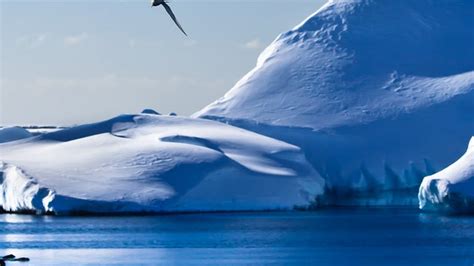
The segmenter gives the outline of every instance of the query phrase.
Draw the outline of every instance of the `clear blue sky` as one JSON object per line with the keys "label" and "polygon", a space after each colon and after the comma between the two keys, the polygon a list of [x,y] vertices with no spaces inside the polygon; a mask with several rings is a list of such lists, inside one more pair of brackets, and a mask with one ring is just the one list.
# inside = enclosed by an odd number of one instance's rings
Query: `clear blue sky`
{"label": "clear blue sky", "polygon": [[295,0],[287,1],[276,0],[258,1],[207,1],[173,0],[170,4],[181,23],[190,36],[186,38],[175,26],[162,7],[152,9],[148,0],[120,1],[81,0],[43,1],[0,0],[1,17],[1,58],[0,124],[6,125],[21,124],[66,124],[92,122],[122,113],[136,113],[145,108],[153,108],[162,113],[175,112],[185,115],[193,113],[224,94],[239,79],[255,65],[257,56],[278,34],[291,28],[321,7],[325,0],[302,1]]}

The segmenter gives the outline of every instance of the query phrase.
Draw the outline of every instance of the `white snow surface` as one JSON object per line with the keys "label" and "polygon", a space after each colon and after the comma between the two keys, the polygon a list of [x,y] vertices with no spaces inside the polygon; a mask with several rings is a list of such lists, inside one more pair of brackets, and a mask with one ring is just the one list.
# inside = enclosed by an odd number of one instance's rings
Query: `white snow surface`
{"label": "white snow surface", "polygon": [[415,0],[395,1],[373,0],[338,0],[331,1],[292,30],[282,34],[260,54],[256,67],[240,80],[226,95],[194,115],[202,117],[248,120],[271,125],[309,128],[317,130],[364,123],[395,117],[450,100],[458,96],[473,97],[474,89],[474,2],[470,0]]}
{"label": "white snow surface", "polygon": [[433,175],[425,177],[420,187],[419,194],[420,209],[432,211],[463,212],[470,212],[474,211],[474,137],[472,137],[468,148],[464,155],[451,165],[439,172]]}
{"label": "white snow surface", "polygon": [[[424,177],[444,168],[461,155],[474,130],[474,43],[474,0],[411,0],[395,1],[373,0],[332,0],[292,30],[280,35],[263,52],[258,59],[256,67],[245,76],[224,96],[195,114],[198,117],[222,121],[291,143],[302,148],[311,164],[326,181],[334,199],[349,198],[344,204],[417,204],[418,187]],[[385,195],[388,190],[399,190],[406,194],[408,188],[411,199],[397,197],[402,201],[382,196],[379,201],[368,203],[355,202],[351,198],[356,194]]]}
{"label": "white snow surface", "polygon": [[324,182],[307,161],[299,148],[290,144],[218,122],[199,119],[142,114],[138,115],[124,115],[99,123],[79,126],[45,134],[32,138],[0,145],[1,177],[0,204],[3,210],[17,212],[60,213],[89,212],[149,212],[290,209],[294,207],[309,207],[323,191]]}

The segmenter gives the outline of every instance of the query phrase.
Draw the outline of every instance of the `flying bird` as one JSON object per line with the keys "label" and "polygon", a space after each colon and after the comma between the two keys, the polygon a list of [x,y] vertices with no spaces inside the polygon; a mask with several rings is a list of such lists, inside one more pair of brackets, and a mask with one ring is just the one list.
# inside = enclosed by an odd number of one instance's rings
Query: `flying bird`
{"label": "flying bird", "polygon": [[184,30],[178,21],[176,17],[172,11],[170,7],[165,0],[152,0],[152,7],[158,6],[162,5],[165,9],[169,15],[173,20],[180,30],[187,36],[186,32]]}

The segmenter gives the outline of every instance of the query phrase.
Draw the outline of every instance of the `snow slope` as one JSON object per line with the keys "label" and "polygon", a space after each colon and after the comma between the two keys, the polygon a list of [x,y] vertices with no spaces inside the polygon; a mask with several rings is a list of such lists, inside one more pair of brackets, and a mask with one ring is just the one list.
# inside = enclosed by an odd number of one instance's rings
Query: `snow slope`
{"label": "snow slope", "polygon": [[33,135],[28,131],[20,127],[6,127],[4,128],[0,128],[0,143],[3,143],[22,139],[31,137]]}
{"label": "snow slope", "polygon": [[474,211],[474,137],[473,137],[465,154],[454,163],[441,171],[433,175],[425,177],[420,187],[419,193],[420,209],[427,210],[438,210],[452,212],[457,212]]}
{"label": "snow slope", "polygon": [[296,206],[306,207],[313,203],[323,191],[324,182],[307,162],[299,148],[289,144],[217,122],[179,117],[140,114],[119,116],[103,122],[75,127],[41,135],[30,139],[0,145],[0,182],[0,205],[7,211],[49,212],[58,213],[85,212],[146,212],[290,209]]}
{"label": "snow slope", "polygon": [[[279,36],[259,57],[256,67],[240,80],[225,96],[198,112],[193,116],[223,121],[300,146],[314,167],[326,179],[329,190],[335,194],[336,200],[346,196],[351,198],[356,194],[372,195],[382,199],[363,203],[350,200],[342,204],[416,204],[417,188],[423,178],[445,167],[462,153],[466,142],[474,131],[474,11],[474,0],[414,0],[394,1],[372,0],[332,0],[295,28]],[[410,198],[393,195],[388,200],[386,193],[390,189],[410,194]]]}
{"label": "snow slope", "polygon": [[205,117],[224,117],[228,119],[246,119],[273,125],[321,129],[369,122],[410,112],[448,100],[456,96],[471,93],[474,82],[474,34],[472,30],[474,23],[474,2],[469,0],[415,0],[397,1],[369,0],[338,0],[330,2],[291,31],[282,34],[260,55],[256,67],[244,77],[223,97],[195,115]]}

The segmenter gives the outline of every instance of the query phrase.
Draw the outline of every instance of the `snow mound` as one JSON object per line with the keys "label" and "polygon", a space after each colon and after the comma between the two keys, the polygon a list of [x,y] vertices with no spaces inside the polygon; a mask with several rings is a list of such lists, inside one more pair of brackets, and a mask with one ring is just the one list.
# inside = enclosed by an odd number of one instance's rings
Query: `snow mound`
{"label": "snow mound", "polygon": [[474,21],[474,2],[469,0],[445,0],[437,1],[423,0],[389,1],[341,0],[330,2],[291,31],[282,34],[260,55],[256,67],[244,77],[222,98],[194,115],[202,117],[222,117],[226,119],[244,119],[272,125],[311,128],[316,130],[365,123],[410,112],[446,101],[460,95],[469,94],[472,100],[474,87],[474,35],[472,28]]}
{"label": "snow mound", "polygon": [[161,115],[160,114],[160,113],[152,109],[145,109],[140,113],[145,114]]}
{"label": "snow mound", "polygon": [[474,137],[473,137],[465,154],[454,163],[441,171],[433,175],[425,177],[420,187],[419,194],[420,209],[434,211],[432,210],[452,212],[470,212],[474,211]]}
{"label": "snow mound", "polygon": [[[198,112],[193,116],[221,121],[257,132],[301,147],[312,165],[326,181],[328,192],[336,203],[363,204],[352,200],[354,196],[381,198],[366,204],[417,204],[417,191],[423,177],[434,173],[445,167],[463,152],[465,143],[474,133],[474,33],[474,0],[414,0],[398,1],[340,0],[331,1],[292,30],[282,34],[259,56],[256,67],[245,76],[223,97]],[[411,195],[411,200],[394,195],[388,199],[385,195],[392,190]]]}
{"label": "snow mound", "polygon": [[63,213],[86,212],[152,212],[287,209],[311,206],[323,192],[324,182],[317,174],[298,147],[264,136],[218,122],[198,119],[141,114],[137,115],[122,115],[102,122],[74,127],[41,135],[26,141],[0,145],[0,160],[4,162],[2,169],[3,176],[2,185],[4,197],[0,203],[4,210],[19,212],[23,211]]}
{"label": "snow mound", "polygon": [[24,129],[20,127],[7,127],[5,128],[0,128],[0,143],[2,143],[23,139],[28,138],[32,136],[32,134],[25,129]]}

